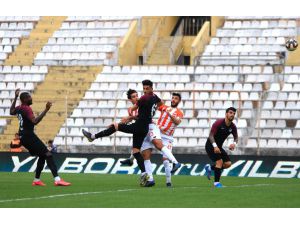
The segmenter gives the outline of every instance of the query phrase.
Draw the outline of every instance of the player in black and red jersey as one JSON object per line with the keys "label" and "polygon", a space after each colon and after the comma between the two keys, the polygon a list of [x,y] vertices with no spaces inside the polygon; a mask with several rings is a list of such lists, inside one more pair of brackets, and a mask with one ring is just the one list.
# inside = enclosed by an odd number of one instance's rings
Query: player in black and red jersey
{"label": "player in black and red jersey", "polygon": [[231,133],[234,138],[234,143],[229,145],[229,149],[233,151],[238,143],[238,138],[237,129],[236,125],[232,122],[234,119],[237,110],[233,107],[229,107],[231,108],[226,109],[225,119],[220,119],[215,122],[212,127],[208,138],[205,147],[207,153],[209,157],[216,164],[212,165],[207,164],[205,167],[207,177],[210,179],[212,169],[214,172],[214,176],[215,180],[214,185],[216,187],[222,187],[222,184],[220,183],[220,179],[223,169],[229,168],[231,165],[231,161],[227,153],[222,147],[224,142]]}
{"label": "player in black and red jersey", "polygon": [[[100,138],[111,135],[117,131],[133,134],[133,150],[139,151],[146,136],[149,128],[149,124],[152,123],[152,119],[155,114],[157,107],[159,107],[163,104],[161,100],[158,96],[153,93],[153,83],[149,80],[142,81],[144,94],[138,101],[134,106],[129,109],[130,112],[134,111],[138,109],[138,117],[136,121],[131,124],[119,123],[115,123],[108,128],[94,135],[82,129],[83,134],[90,142],[96,139],[96,138]],[[176,168],[182,166],[177,161],[173,155],[165,145],[161,150],[170,161],[175,164]]]}
{"label": "player in black and red jersey", "polygon": [[[129,123],[136,120],[138,117],[138,109],[134,110],[136,111],[131,111],[130,106],[128,109],[128,116],[123,118],[122,118],[121,122],[124,123],[128,124]],[[137,91],[132,89],[129,89],[127,92],[127,97],[128,99],[132,104],[133,105],[137,104],[138,100],[139,100]],[[123,165],[127,165],[132,166],[135,158],[134,154],[137,153],[132,150],[129,158],[121,161],[119,162]],[[141,171],[143,172],[142,169]]]}
{"label": "player in black and red jersey", "polygon": [[53,159],[52,154],[47,148],[47,147],[38,137],[34,132],[34,126],[41,122],[46,114],[50,109],[52,105],[52,102],[47,102],[45,110],[37,117],[35,117],[30,106],[32,103],[32,98],[28,92],[24,92],[20,94],[21,105],[16,107],[15,107],[17,99],[19,95],[21,89],[17,89],[15,93],[15,97],[10,109],[10,115],[17,115],[19,122],[19,132],[21,143],[28,150],[31,155],[39,157],[36,170],[35,178],[32,184],[34,186],[45,186],[45,184],[40,180],[40,176],[46,161],[47,165],[51,171],[54,178],[54,186],[68,186],[71,184],[64,181],[59,177],[57,172],[57,168]]}

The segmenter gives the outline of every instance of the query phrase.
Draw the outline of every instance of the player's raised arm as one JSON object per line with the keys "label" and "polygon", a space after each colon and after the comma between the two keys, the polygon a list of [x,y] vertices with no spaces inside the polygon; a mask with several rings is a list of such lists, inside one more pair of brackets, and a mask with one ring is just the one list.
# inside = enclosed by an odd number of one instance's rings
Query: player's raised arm
{"label": "player's raised arm", "polygon": [[20,92],[20,89],[16,89],[15,93],[15,97],[12,104],[10,108],[10,115],[15,115],[16,113],[16,109],[15,105],[16,107],[16,102]]}
{"label": "player's raised arm", "polygon": [[33,124],[37,125],[38,123],[42,121],[42,120],[46,114],[50,109],[52,105],[52,104],[51,102],[47,102],[46,105],[45,110],[37,117],[32,116],[30,119],[31,120]]}

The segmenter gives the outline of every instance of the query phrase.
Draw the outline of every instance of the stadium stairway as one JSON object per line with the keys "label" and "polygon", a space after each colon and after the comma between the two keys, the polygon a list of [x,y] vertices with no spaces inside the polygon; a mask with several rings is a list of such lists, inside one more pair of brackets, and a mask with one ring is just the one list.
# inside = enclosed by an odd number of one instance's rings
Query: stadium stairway
{"label": "stadium stairway", "polygon": [[[32,96],[33,98],[33,103],[32,108],[35,115],[43,111],[47,101],[51,101],[54,104],[48,113],[41,123],[37,126],[35,131],[41,139],[41,140],[46,141],[55,137],[65,120],[72,112],[86,92],[90,87],[91,83],[95,80],[96,75],[102,71],[102,66],[79,66],[75,67],[49,67],[49,71],[43,83],[39,84],[36,88]],[[18,120],[14,117],[6,127],[3,134],[0,137],[0,149],[9,149],[9,144],[18,128]],[[67,112],[66,109],[66,104],[67,106]]]}
{"label": "stadium stairway", "polygon": [[170,63],[170,47],[173,40],[173,37],[169,36],[167,37],[160,37],[157,42],[155,46],[145,64],[150,65],[169,65]]}
{"label": "stadium stairway", "polygon": [[65,16],[43,16],[38,22],[35,27],[31,32],[28,38],[24,38],[21,43],[12,54],[8,57],[4,63],[4,65],[32,65],[35,57],[36,57],[37,53],[41,51],[42,47],[47,43],[49,38],[52,37],[54,32],[60,28],[63,22],[67,17]]}

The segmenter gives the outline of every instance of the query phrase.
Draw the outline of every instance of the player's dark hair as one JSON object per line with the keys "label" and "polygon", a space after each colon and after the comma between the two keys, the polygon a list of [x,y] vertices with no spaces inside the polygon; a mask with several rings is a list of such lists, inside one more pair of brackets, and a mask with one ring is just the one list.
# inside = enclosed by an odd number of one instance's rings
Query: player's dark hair
{"label": "player's dark hair", "polygon": [[231,111],[236,112],[237,111],[236,108],[232,107],[230,107],[226,109],[226,113],[228,113],[231,109]]}
{"label": "player's dark hair", "polygon": [[131,95],[134,93],[137,93],[137,91],[133,89],[129,89],[127,92],[127,98],[130,99],[131,99]]}
{"label": "player's dark hair", "polygon": [[29,96],[31,95],[27,92],[23,92],[20,94],[20,99],[22,103],[28,96]]}
{"label": "player's dark hair", "polygon": [[143,86],[148,86],[153,87],[153,82],[149,80],[143,80],[142,82]]}
{"label": "player's dark hair", "polygon": [[48,143],[48,144],[52,144],[53,142],[53,140],[49,140]]}
{"label": "player's dark hair", "polygon": [[172,93],[172,96],[176,96],[179,97],[180,102],[181,100],[181,94],[179,93]]}

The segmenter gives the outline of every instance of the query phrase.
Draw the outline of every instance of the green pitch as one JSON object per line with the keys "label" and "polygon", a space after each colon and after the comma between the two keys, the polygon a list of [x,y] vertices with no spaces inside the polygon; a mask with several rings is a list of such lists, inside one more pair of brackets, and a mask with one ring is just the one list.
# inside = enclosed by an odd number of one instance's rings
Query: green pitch
{"label": "green pitch", "polygon": [[151,188],[143,188],[138,186],[138,175],[107,175],[85,174],[63,174],[62,177],[66,180],[72,182],[72,186],[68,187],[57,187],[53,186],[53,181],[50,174],[42,174],[43,181],[48,185],[45,187],[32,187],[31,182],[33,177],[33,173],[0,173],[1,190],[0,193],[0,207],[91,207],[114,207],[118,208],[125,207],[177,207],[181,208],[188,207],[300,207],[300,188],[299,179],[249,178],[223,177],[222,182],[226,187],[222,189],[216,189],[212,187],[212,182],[207,180],[206,177],[178,176],[173,177],[173,188],[169,189],[165,187],[165,176],[155,176],[156,182],[156,186]]}

